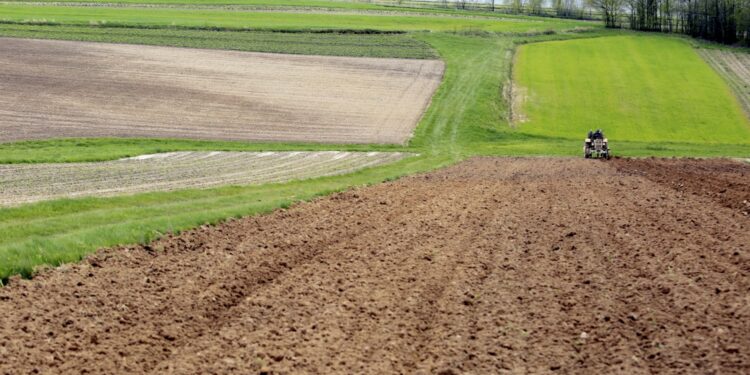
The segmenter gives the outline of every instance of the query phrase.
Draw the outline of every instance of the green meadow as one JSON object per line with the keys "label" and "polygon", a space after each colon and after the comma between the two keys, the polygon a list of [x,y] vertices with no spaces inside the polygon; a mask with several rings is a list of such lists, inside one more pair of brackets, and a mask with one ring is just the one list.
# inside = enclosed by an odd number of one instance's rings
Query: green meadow
{"label": "green meadow", "polygon": [[309,0],[91,0],[87,1],[73,0],[43,0],[41,1],[33,0],[10,1],[12,2],[23,3],[87,3],[110,4],[132,4],[136,5],[149,4],[172,5],[207,5],[212,6],[235,5],[240,5],[258,7],[301,8],[316,8],[331,9],[354,10],[386,10],[390,7],[371,3],[354,1]]}
{"label": "green meadow", "polygon": [[580,27],[592,27],[590,22],[573,21],[548,18],[460,17],[447,17],[434,15],[416,15],[408,13],[401,15],[356,14],[331,12],[327,13],[267,12],[232,11],[215,9],[142,8],[49,6],[4,4],[0,6],[0,21],[35,23],[52,23],[74,25],[160,26],[244,29],[288,31],[297,30],[369,30],[392,31],[430,31],[457,32],[476,31],[516,33],[556,31]]}
{"label": "green meadow", "polygon": [[619,141],[650,142],[677,142],[707,144],[750,144],[750,125],[737,100],[724,80],[683,39],[639,35],[550,42],[525,45],[517,53],[514,74],[515,79],[526,97],[522,112],[528,120],[517,125],[521,132],[532,135],[579,139],[589,129],[603,128],[611,139]]}

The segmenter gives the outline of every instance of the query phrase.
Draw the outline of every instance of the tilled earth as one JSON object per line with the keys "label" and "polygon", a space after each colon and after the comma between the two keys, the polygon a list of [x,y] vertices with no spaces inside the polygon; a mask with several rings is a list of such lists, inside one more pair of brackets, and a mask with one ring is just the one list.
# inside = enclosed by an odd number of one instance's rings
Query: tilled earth
{"label": "tilled earth", "polygon": [[408,140],[442,78],[444,63],[436,60],[390,59],[292,55],[85,42],[0,38],[0,142],[75,137],[147,137],[201,139],[341,143],[403,143]]}
{"label": "tilled earth", "polygon": [[[607,162],[573,159],[486,159],[475,159],[432,173],[341,193],[264,216],[230,221],[215,227],[203,227],[144,246],[106,249],[78,264],[44,272],[32,280],[13,279],[0,293],[0,373],[260,373],[609,373],[750,373],[750,222],[742,208],[722,196],[750,199],[750,165],[732,161],[698,161],[618,160]],[[733,183],[708,176],[698,181],[682,170],[700,170],[704,162]],[[672,181],[691,180],[678,189]],[[727,189],[718,196],[708,192]]]}

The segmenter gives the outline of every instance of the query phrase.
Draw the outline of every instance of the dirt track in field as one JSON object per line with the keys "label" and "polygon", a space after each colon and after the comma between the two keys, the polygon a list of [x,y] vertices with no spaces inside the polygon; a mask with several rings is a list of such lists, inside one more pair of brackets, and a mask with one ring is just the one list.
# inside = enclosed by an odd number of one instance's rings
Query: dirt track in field
{"label": "dirt track in field", "polygon": [[354,152],[323,151],[319,152],[176,152],[146,155],[106,162],[80,163],[22,164],[0,165],[0,206],[9,206],[58,198],[69,198],[87,196],[108,196],[133,193],[223,186],[274,183],[350,173],[362,169],[400,160],[410,154],[391,152]]}
{"label": "dirt track in field", "polygon": [[[748,373],[750,369],[750,219],[717,195],[675,189],[669,180],[686,176],[678,173],[663,179],[641,175],[646,161],[617,160],[613,163],[576,159],[474,159],[444,170],[338,194],[260,217],[237,220],[165,238],[150,245],[106,250],[76,266],[45,272],[30,281],[13,280],[0,294],[0,372],[103,373],[250,373],[269,370],[275,373],[509,373]],[[740,184],[693,183],[697,192],[721,189],[747,195],[749,165],[731,161],[712,161],[710,167],[724,167],[723,175],[739,176]],[[695,169],[702,161],[665,161],[671,170]]]}
{"label": "dirt track in field", "polygon": [[409,138],[442,77],[443,62],[435,60],[384,59],[287,55],[179,48],[61,41],[0,38],[0,142],[67,137],[150,137],[231,140],[329,142],[336,143],[403,143]]}

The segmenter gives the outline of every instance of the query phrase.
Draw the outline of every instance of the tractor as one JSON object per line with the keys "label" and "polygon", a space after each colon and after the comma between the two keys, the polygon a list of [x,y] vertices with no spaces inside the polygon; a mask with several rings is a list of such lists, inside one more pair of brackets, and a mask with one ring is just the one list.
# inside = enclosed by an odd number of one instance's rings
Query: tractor
{"label": "tractor", "polygon": [[603,132],[599,128],[595,131],[589,131],[584,143],[584,156],[586,159],[593,158],[598,158],[611,159],[611,151],[608,144],[608,141]]}

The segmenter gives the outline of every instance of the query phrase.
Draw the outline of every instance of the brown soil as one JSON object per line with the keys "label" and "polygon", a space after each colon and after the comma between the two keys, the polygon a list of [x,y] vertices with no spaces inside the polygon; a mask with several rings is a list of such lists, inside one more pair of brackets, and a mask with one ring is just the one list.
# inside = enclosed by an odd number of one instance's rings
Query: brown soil
{"label": "brown soil", "polygon": [[[120,373],[258,373],[492,373],[748,373],[750,369],[750,222],[738,209],[726,207],[712,196],[688,193],[632,172],[623,160],[612,163],[575,159],[487,159],[476,159],[436,172],[342,193],[260,217],[240,219],[167,237],[146,247],[127,247],[105,250],[79,264],[45,272],[32,280],[13,280],[0,293],[0,373]],[[729,170],[738,165],[727,160]]]}
{"label": "brown soil", "polygon": [[148,137],[235,140],[326,142],[341,143],[403,143],[408,139],[442,78],[443,62],[434,60],[418,60],[308,56],[62,41],[0,38],[0,142],[66,137]]}
{"label": "brown soil", "polygon": [[739,210],[746,215],[750,215],[750,163],[742,162],[733,162],[725,160],[665,159],[616,159],[612,162],[621,171],[646,178],[657,183],[668,186],[680,192],[702,196],[714,201],[726,207]]}

